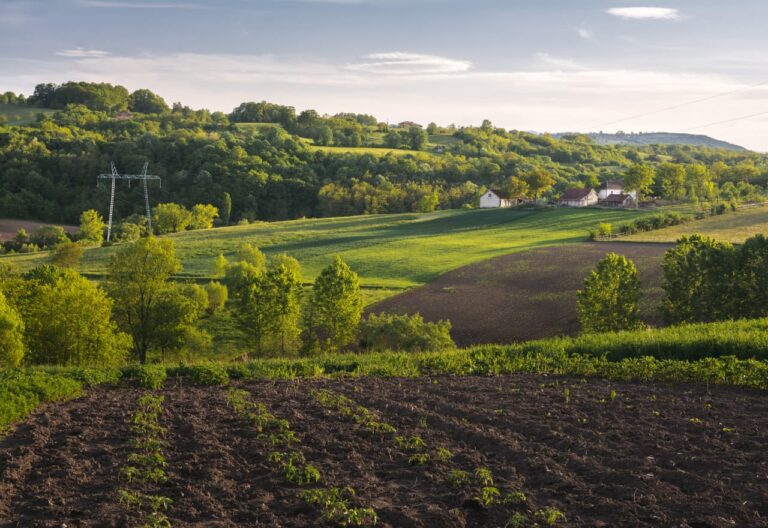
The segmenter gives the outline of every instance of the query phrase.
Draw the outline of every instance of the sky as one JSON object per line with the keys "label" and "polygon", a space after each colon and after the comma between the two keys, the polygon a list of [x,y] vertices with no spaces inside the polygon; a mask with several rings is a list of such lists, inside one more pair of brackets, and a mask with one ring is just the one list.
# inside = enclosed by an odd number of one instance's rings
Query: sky
{"label": "sky", "polygon": [[0,0],[0,90],[30,94],[37,83],[76,80],[112,82],[132,89],[149,88],[171,102],[229,112],[241,102],[263,100],[326,113],[355,112],[372,114],[381,120],[478,126],[487,117],[498,127],[542,132],[659,131],[705,134],[761,151],[768,151],[768,2],[761,0],[469,0]]}

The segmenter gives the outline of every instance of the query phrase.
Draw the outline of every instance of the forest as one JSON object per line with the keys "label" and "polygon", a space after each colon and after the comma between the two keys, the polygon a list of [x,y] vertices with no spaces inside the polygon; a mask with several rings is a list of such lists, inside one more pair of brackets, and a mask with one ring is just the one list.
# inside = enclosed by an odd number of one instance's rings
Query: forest
{"label": "forest", "polygon": [[[479,194],[489,187],[505,188],[517,194],[553,199],[569,187],[596,187],[604,180],[621,178],[628,169],[639,166],[656,174],[646,193],[671,200],[720,198],[731,200],[762,192],[768,180],[768,158],[763,154],[676,145],[632,146],[601,146],[582,135],[552,136],[499,128],[486,120],[478,127],[403,124],[394,127],[365,114],[341,113],[331,116],[265,102],[244,102],[229,114],[192,109],[177,102],[170,105],[148,89],[133,91],[103,83],[70,82],[62,85],[40,84],[29,98],[8,92],[0,96],[0,103],[48,110],[26,125],[5,125],[0,114],[0,207],[6,217],[75,223],[84,209],[106,210],[109,189],[97,186],[96,175],[108,172],[110,160],[124,173],[137,172],[148,161],[151,173],[162,177],[162,185],[150,188],[153,203],[175,202],[188,207],[207,202],[222,210],[222,223],[375,213],[418,212],[474,206]],[[120,187],[116,200],[117,219],[142,212],[141,188]],[[377,152],[376,147],[403,148],[406,155]],[[344,151],[323,151],[322,145],[344,146]]]}

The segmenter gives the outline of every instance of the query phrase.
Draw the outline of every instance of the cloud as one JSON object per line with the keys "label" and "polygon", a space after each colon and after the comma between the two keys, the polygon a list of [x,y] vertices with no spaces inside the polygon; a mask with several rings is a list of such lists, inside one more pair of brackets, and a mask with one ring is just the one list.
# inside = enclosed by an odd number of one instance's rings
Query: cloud
{"label": "cloud", "polygon": [[353,71],[378,74],[391,75],[440,74],[458,73],[468,71],[472,66],[472,62],[438,56],[422,54],[399,52],[389,52],[366,55],[362,58],[366,61],[346,65],[346,69]]}
{"label": "cloud", "polygon": [[679,10],[673,8],[651,7],[625,7],[623,8],[611,8],[605,11],[611,15],[626,19],[638,20],[645,19],[652,19],[675,20],[680,18]]}
{"label": "cloud", "polygon": [[110,54],[107,52],[102,50],[90,49],[86,49],[79,47],[71,49],[63,49],[56,52],[55,55],[64,57],[77,58],[100,58],[108,56]]}
{"label": "cloud", "polygon": [[536,55],[539,60],[550,66],[554,67],[558,70],[575,71],[586,70],[587,68],[570,59],[561,57],[553,56],[547,53],[537,53]]}
{"label": "cloud", "polygon": [[584,28],[580,27],[575,27],[577,28],[574,28],[576,32],[579,37],[585,40],[591,40],[594,38],[594,34],[590,31]]}
{"label": "cloud", "polygon": [[129,9],[177,9],[200,10],[209,8],[201,5],[184,3],[174,3],[168,2],[164,3],[150,2],[109,1],[107,0],[86,0],[81,3],[89,7],[104,8]]}

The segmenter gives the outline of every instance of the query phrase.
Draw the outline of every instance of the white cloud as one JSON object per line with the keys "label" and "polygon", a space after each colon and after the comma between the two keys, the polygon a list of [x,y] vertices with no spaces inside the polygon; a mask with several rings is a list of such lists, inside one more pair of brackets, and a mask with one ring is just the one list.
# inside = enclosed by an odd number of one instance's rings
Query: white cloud
{"label": "white cloud", "polygon": [[94,0],[85,0],[81,3],[90,7],[105,8],[132,9],[188,9],[195,10],[208,8],[204,6],[196,4],[182,3],[175,3],[141,2]]}
{"label": "white cloud", "polygon": [[591,40],[594,38],[594,34],[590,31],[589,30],[582,27],[576,27],[575,30],[578,36],[583,39],[586,40]]}
{"label": "white cloud", "polygon": [[64,57],[79,58],[100,58],[108,56],[110,54],[107,52],[102,50],[90,49],[86,49],[79,47],[71,49],[63,49],[56,52],[55,55]]}
{"label": "white cloud", "polygon": [[619,8],[611,8],[605,11],[611,15],[626,19],[652,19],[675,20],[680,18],[679,11],[674,8],[652,7],[621,7]]}
{"label": "white cloud", "polygon": [[554,67],[559,70],[573,71],[586,70],[585,67],[570,59],[561,57],[553,56],[547,53],[537,53],[536,55],[539,60],[548,65]]}
{"label": "white cloud", "polygon": [[389,52],[372,54],[363,57],[364,62],[353,63],[346,66],[348,70],[369,73],[395,75],[431,74],[437,73],[442,74],[464,72],[470,70],[472,62],[431,55],[400,52]]}

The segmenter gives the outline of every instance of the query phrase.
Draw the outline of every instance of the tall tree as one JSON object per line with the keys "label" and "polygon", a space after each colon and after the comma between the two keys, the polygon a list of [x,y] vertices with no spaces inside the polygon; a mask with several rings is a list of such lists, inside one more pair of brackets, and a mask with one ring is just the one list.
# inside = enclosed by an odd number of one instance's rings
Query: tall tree
{"label": "tall tree", "polygon": [[554,177],[549,173],[543,169],[539,168],[535,168],[526,172],[519,177],[528,187],[533,195],[533,199],[538,199],[540,195],[550,189],[554,185],[555,181]]}
{"label": "tall tree", "polygon": [[325,352],[337,352],[354,339],[362,314],[363,306],[358,275],[338,256],[331,265],[324,269],[315,281],[311,298],[307,310],[305,323],[308,335],[306,346],[308,353],[318,352],[318,346]]}
{"label": "tall tree", "polygon": [[181,263],[177,257],[173,241],[169,239],[160,239],[150,236],[120,248],[112,258],[108,267],[107,288],[115,302],[114,313],[117,323],[132,336],[134,353],[141,363],[146,363],[148,350],[161,339],[164,326],[172,323],[167,321],[162,312],[165,292],[168,288],[168,279],[182,269]]}
{"label": "tall tree", "polygon": [[657,183],[660,188],[661,194],[666,198],[672,200],[680,200],[685,197],[686,187],[686,174],[685,167],[679,164],[665,163],[658,168],[656,172],[657,179]]}
{"label": "tall tree", "polygon": [[96,210],[87,210],[80,215],[80,227],[79,238],[89,244],[94,245],[101,245],[104,240],[104,232],[106,225],[101,215]]}
{"label": "tall tree", "polygon": [[585,280],[583,290],[578,292],[577,305],[580,323],[584,332],[607,332],[634,329],[641,325],[638,312],[638,305],[641,295],[639,281],[635,264],[622,255],[610,253],[597,264],[594,271]]}
{"label": "tall tree", "polygon": [[153,225],[156,234],[162,234],[173,233],[185,230],[189,226],[192,221],[192,213],[183,206],[175,203],[161,203],[152,209]]}
{"label": "tall tree", "polygon": [[641,163],[636,163],[629,168],[624,174],[623,183],[624,188],[637,193],[637,198],[635,202],[636,207],[639,207],[639,203],[643,195],[648,193],[654,182],[655,172],[652,166]]}
{"label": "tall tree", "polygon": [[283,356],[296,351],[300,333],[301,305],[302,284],[299,277],[287,266],[280,264],[269,269],[264,277],[268,289],[273,297],[271,305],[275,308],[274,318],[269,332]]}
{"label": "tall tree", "polygon": [[231,217],[232,209],[232,201],[231,196],[229,192],[223,192],[222,199],[220,211],[222,223],[226,226],[229,225]]}
{"label": "tall tree", "polygon": [[0,291],[0,367],[15,367],[19,366],[24,355],[24,345],[23,341],[24,325],[21,317],[15,309],[8,303],[4,294]]}
{"label": "tall tree", "polygon": [[736,259],[736,265],[737,275],[731,290],[739,317],[752,318],[759,318],[768,316],[768,238],[760,234],[746,240],[738,249]]}

